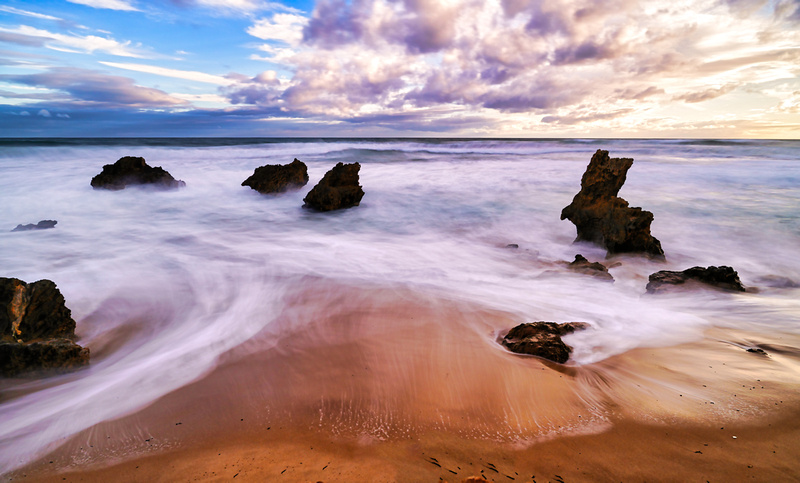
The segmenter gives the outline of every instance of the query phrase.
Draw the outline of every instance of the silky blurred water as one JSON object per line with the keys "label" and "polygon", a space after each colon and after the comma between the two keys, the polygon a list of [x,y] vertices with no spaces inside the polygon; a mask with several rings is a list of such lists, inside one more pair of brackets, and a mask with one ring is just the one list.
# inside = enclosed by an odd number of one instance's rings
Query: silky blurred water
{"label": "silky blurred water", "polygon": [[[218,356],[266,329],[284,308],[283,294],[309,277],[362,287],[400,287],[506,311],[524,320],[587,321],[597,330],[570,336],[576,364],[590,364],[637,347],[667,346],[695,340],[710,326],[800,334],[800,289],[773,287],[776,276],[800,282],[800,141],[574,140],[235,139],[0,140],[0,275],[32,282],[44,278],[56,281],[76,321],[79,343],[92,349],[93,362],[87,370],[46,380],[5,383],[26,395],[0,399],[0,473],[17,467],[69,436],[96,423],[131,412],[211,371]],[[617,257],[613,285],[567,272],[559,262],[572,260],[577,253],[601,262],[606,251],[586,244],[574,245],[575,227],[558,216],[579,189],[581,176],[595,149],[608,149],[612,157],[632,157],[635,161],[619,196],[656,214],[651,232],[660,240],[668,258],[664,265],[636,257]],[[648,274],[664,269],[680,270],[697,265],[733,265],[745,285],[760,291],[735,295],[711,292],[675,297],[643,297]],[[92,189],[88,181],[106,165],[125,155],[141,156],[187,183],[183,190],[163,191],[135,188],[114,192]],[[358,208],[317,214],[302,208],[304,194],[337,162],[361,162],[360,180],[366,194]],[[295,156],[307,164],[311,183],[301,190],[277,196],[264,196],[240,184],[260,165],[290,163]],[[15,225],[57,219],[56,229],[11,233]]]}

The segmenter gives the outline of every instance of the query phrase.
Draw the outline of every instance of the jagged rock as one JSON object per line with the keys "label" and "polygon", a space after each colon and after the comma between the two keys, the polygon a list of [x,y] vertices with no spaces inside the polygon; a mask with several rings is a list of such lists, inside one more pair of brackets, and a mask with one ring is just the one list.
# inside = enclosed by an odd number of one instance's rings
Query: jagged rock
{"label": "jagged rock", "polygon": [[613,276],[608,272],[608,268],[604,265],[598,262],[589,262],[586,258],[579,254],[577,254],[573,262],[569,263],[568,268],[573,271],[605,280],[614,281]]}
{"label": "jagged rock", "polygon": [[52,369],[67,370],[89,364],[89,350],[81,347],[74,342],[75,323],[61,293],[51,280],[41,280],[30,284],[18,279],[0,277],[0,374],[4,376],[12,376],[25,372]]}
{"label": "jagged rock", "polygon": [[242,186],[248,186],[262,194],[279,193],[287,191],[291,189],[297,189],[306,185],[309,179],[306,164],[295,158],[293,162],[287,165],[267,165],[256,168],[253,175],[247,178],[242,184]]}
{"label": "jagged rock", "polygon": [[587,241],[595,243],[606,248],[609,255],[620,253],[642,253],[651,258],[664,259],[664,254],[660,242],[650,234],[650,225],[653,220],[653,214],[638,207],[629,207],[628,202],[616,196],[626,179],[627,170],[633,165],[633,158],[609,158],[608,151],[598,150],[593,156],[581,180],[581,189],[570,204],[562,210],[561,219],[568,219],[576,225],[577,231],[576,241]]}
{"label": "jagged rock", "polygon": [[35,224],[28,224],[24,225],[20,224],[15,227],[12,232],[24,231],[45,229],[54,228],[57,223],[57,220],[42,220]]}
{"label": "jagged rock", "polygon": [[546,322],[535,322],[521,324],[511,329],[503,338],[501,343],[512,352],[538,356],[559,363],[566,363],[573,349],[562,341],[561,336],[580,330],[588,328],[590,324],[579,322],[562,323]]}
{"label": "jagged rock", "polygon": [[336,166],[326,173],[323,178],[307,195],[304,199],[304,206],[320,211],[328,211],[342,209],[357,206],[365,193],[359,183],[360,163],[344,164],[339,162]]}
{"label": "jagged rock", "polygon": [[91,186],[98,189],[120,190],[132,185],[151,185],[162,188],[177,188],[186,186],[183,181],[175,180],[172,175],[162,168],[148,166],[143,157],[135,157],[128,156],[120,158],[115,164],[104,165],[101,173],[92,178]]}
{"label": "jagged rock", "polygon": [[659,271],[649,276],[649,282],[646,287],[647,293],[655,294],[678,290],[683,290],[700,287],[710,287],[733,292],[742,292],[746,291],[740,280],[736,271],[727,266],[712,266],[705,268],[697,266],[683,271]]}

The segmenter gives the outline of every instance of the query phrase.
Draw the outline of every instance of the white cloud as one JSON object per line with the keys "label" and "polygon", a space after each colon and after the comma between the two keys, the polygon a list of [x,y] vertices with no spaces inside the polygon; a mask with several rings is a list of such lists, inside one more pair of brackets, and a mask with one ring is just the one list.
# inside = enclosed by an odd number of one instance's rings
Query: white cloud
{"label": "white cloud", "polygon": [[116,68],[158,75],[167,77],[183,79],[197,82],[227,86],[236,82],[224,77],[196,71],[186,71],[141,64],[119,63],[102,61],[98,63]]}
{"label": "white cloud", "polygon": [[0,11],[2,11],[13,14],[25,16],[42,19],[48,20],[61,21],[62,19],[52,16],[44,14],[23,10],[8,6],[0,6]]}
{"label": "white cloud", "polygon": [[99,9],[105,9],[125,11],[139,11],[139,9],[135,7],[129,2],[125,0],[67,0],[68,2],[87,6]]}
{"label": "white cloud", "polygon": [[275,40],[283,42],[293,46],[298,45],[303,38],[303,29],[308,24],[309,19],[299,15],[287,13],[279,13],[273,15],[271,19],[259,19],[252,26],[247,29],[247,33],[255,37],[265,40]]}
{"label": "white cloud", "polygon": [[301,11],[295,8],[287,6],[281,3],[259,0],[195,0],[198,5],[226,13],[234,12],[250,13],[258,11],[281,11],[295,13],[300,13]]}
{"label": "white cloud", "polygon": [[24,25],[22,25],[14,29],[0,27],[0,32],[23,35],[32,38],[40,38],[44,43],[45,47],[54,50],[75,53],[93,53],[97,51],[105,52],[114,55],[125,57],[141,58],[154,57],[151,53],[146,52],[140,45],[133,45],[130,41],[120,42],[112,38],[106,38],[93,35],[81,36],[56,33]]}
{"label": "white cloud", "polygon": [[41,109],[37,114],[38,116],[48,118],[52,117],[51,113],[47,110],[45,109]]}

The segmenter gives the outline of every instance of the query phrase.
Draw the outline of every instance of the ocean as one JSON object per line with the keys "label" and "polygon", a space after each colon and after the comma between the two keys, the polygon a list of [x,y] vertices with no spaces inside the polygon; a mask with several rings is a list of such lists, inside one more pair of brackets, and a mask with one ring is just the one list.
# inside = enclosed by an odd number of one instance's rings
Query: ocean
{"label": "ocean", "polygon": [[[218,365],[223,355],[267,330],[286,309],[287,292],[306,283],[405,291],[507,313],[521,321],[588,322],[594,329],[565,337],[574,350],[571,366],[591,366],[638,348],[674,346],[699,340],[713,327],[749,334],[785,334],[794,341],[800,334],[800,141],[718,140],[501,139],[328,139],[216,138],[90,139],[0,139],[0,275],[30,282],[48,278],[58,285],[77,324],[78,342],[93,352],[89,369],[41,380],[0,381],[0,474],[19,467],[92,425],[127,415],[204,376]],[[575,225],[558,217],[579,190],[581,176],[597,148],[635,161],[618,196],[655,214],[651,233],[662,242],[667,262],[659,263],[635,256],[613,257],[613,284],[566,271],[563,263],[580,253],[592,261],[606,262],[603,248],[575,241]],[[648,275],[659,270],[680,270],[697,266],[733,266],[749,291],[740,295],[710,291],[668,296],[645,296]],[[186,183],[186,188],[171,191],[131,188],[116,192],[91,189],[90,179],[122,156],[140,156]],[[322,214],[302,208],[304,195],[337,163],[361,163],[360,181],[366,194],[358,207]],[[310,183],[302,189],[277,196],[264,196],[240,184],[260,165],[290,163],[296,157],[308,165]],[[11,233],[15,225],[57,219],[55,229]],[[492,344],[497,333],[480,333]]]}

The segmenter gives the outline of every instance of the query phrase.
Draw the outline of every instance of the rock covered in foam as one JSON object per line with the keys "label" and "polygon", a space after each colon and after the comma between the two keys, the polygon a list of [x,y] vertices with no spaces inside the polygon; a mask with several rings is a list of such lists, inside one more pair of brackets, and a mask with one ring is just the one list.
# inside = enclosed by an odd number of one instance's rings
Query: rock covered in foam
{"label": "rock covered in foam", "polygon": [[359,163],[344,164],[340,162],[326,173],[323,178],[307,195],[304,199],[304,206],[319,211],[330,211],[358,206],[365,193],[359,183],[359,173],[360,167]]}
{"label": "rock covered in foam", "polygon": [[23,231],[38,230],[54,228],[57,223],[57,220],[42,220],[35,224],[27,224],[25,225],[19,224],[11,231],[14,232]]}
{"label": "rock covered in foam", "polygon": [[256,168],[254,174],[247,178],[242,184],[242,186],[248,186],[262,194],[279,193],[294,189],[298,189],[306,185],[309,181],[309,177],[307,171],[307,166],[301,161],[294,159],[292,163],[285,165],[266,165]]}
{"label": "rock covered in foam", "polygon": [[568,361],[572,348],[564,343],[561,337],[577,330],[582,330],[588,328],[589,324],[581,322],[557,323],[540,321],[521,324],[511,329],[501,340],[501,344],[513,352],[541,357],[562,364]]}
{"label": "rock covered in foam", "polygon": [[637,207],[629,207],[628,202],[616,196],[626,179],[627,170],[633,165],[633,158],[610,158],[606,150],[598,150],[593,156],[581,180],[581,190],[573,199],[572,203],[562,210],[561,219],[568,219],[575,224],[577,231],[576,241],[587,241],[595,243],[606,248],[609,255],[620,253],[642,253],[651,258],[664,259],[664,254],[660,242],[650,234],[650,227],[654,214]]}
{"label": "rock covered in foam", "polygon": [[575,272],[587,275],[603,280],[613,282],[614,280],[613,276],[608,272],[608,268],[604,265],[598,262],[590,262],[580,254],[577,254],[574,261],[568,264],[569,269]]}
{"label": "rock covered in foam", "polygon": [[728,266],[710,266],[705,268],[697,266],[683,271],[660,271],[650,275],[646,290],[650,294],[656,294],[680,290],[689,290],[695,288],[713,288],[733,292],[742,292],[746,291],[735,270]]}
{"label": "rock covered in foam", "polygon": [[176,179],[169,173],[161,167],[152,167],[147,164],[144,158],[140,157],[124,156],[113,164],[104,165],[101,173],[92,178],[91,186],[96,189],[120,190],[133,185],[147,185],[167,189],[177,188],[186,186],[184,182]]}
{"label": "rock covered in foam", "polygon": [[76,325],[62,295],[54,283],[49,280],[42,280],[29,284],[19,279],[0,277],[0,374],[7,377],[14,376],[27,372],[47,370],[52,369],[61,371],[81,367],[89,363],[89,350],[74,343]]}

